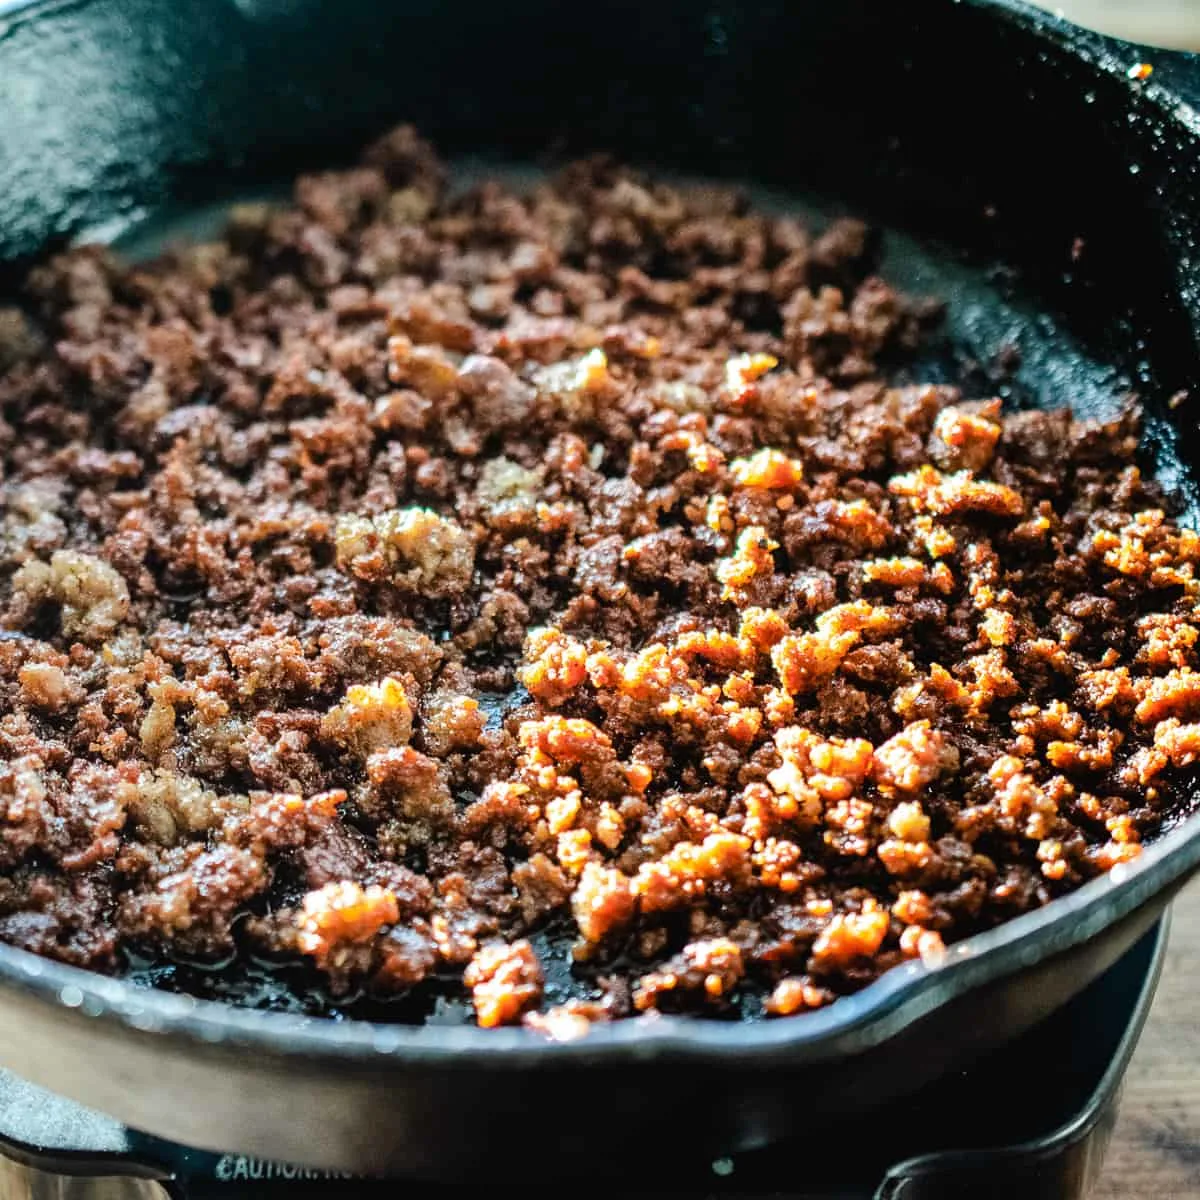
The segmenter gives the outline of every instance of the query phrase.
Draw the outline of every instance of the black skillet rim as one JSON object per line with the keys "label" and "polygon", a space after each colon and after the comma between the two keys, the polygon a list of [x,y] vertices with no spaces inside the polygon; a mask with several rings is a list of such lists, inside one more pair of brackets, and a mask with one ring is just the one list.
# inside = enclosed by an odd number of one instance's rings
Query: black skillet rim
{"label": "black skillet rim", "polygon": [[[243,1045],[282,1057],[449,1066],[454,1064],[506,1069],[534,1066],[652,1061],[769,1062],[784,1051],[790,1060],[811,1062],[875,1046],[954,997],[1084,943],[1200,867],[1200,813],[1150,847],[1141,856],[1042,908],[952,946],[937,967],[915,962],[892,969],[862,991],[800,1019],[732,1024],[687,1017],[645,1017],[597,1026],[577,1041],[555,1042],[524,1028],[484,1030],[471,1026],[399,1026],[354,1019],[342,1020],[242,1009],[220,1002],[155,991],[43,958],[0,943],[0,987],[132,1032],[175,1038],[213,1047]],[[989,12],[996,19],[1024,27],[1052,47],[1139,92],[1164,126],[1193,139],[1200,138],[1200,114],[1175,92],[1154,82],[1130,82],[1126,72],[1136,57],[1133,45],[1083,28],[1020,0],[947,0]],[[17,19],[60,4],[63,0],[0,0],[0,20]]]}

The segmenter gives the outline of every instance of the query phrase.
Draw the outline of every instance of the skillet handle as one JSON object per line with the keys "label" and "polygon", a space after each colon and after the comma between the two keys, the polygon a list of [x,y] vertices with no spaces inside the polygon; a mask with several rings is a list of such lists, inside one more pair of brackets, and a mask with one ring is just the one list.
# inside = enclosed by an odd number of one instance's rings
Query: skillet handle
{"label": "skillet handle", "polygon": [[886,1174],[873,1200],[1014,1200],[1081,1200],[1090,1194],[1099,1175],[1117,1118],[1125,1074],[1150,1011],[1166,952],[1170,919],[1166,913],[1123,961],[1132,972],[1144,971],[1124,1017],[1124,1027],[1112,1058],[1084,1106],[1061,1126],[1025,1143],[991,1149],[961,1150],[927,1154],[896,1164]]}
{"label": "skillet handle", "polygon": [[1114,1093],[1100,1117],[1101,1126],[1084,1131],[1070,1145],[1053,1147],[1040,1157],[1029,1156],[1020,1148],[992,1152],[934,1155],[894,1167],[876,1193],[875,1200],[1012,1200],[1015,1196],[1023,1200],[1080,1200],[1089,1194],[1097,1178],[1116,1115],[1117,1097]]}

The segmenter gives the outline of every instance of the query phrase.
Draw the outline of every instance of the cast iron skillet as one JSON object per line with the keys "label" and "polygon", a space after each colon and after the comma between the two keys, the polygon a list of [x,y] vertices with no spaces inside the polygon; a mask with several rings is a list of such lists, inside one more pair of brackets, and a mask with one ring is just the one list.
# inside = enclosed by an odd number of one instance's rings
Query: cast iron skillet
{"label": "cast iron skillet", "polygon": [[[1072,27],[1011,0],[707,2],[633,0],[373,3],[369,0],[61,0],[0,5],[0,260],[17,261],[83,229],[101,233],[170,204],[194,204],[339,158],[396,119],[413,119],[448,152],[499,151],[510,160],[603,147],[662,168],[745,179],[826,197],[940,246],[900,257],[913,280],[952,292],[956,369],[970,356],[984,367],[1008,340],[1020,344],[1025,363],[1009,389],[1015,402],[1089,404],[1133,385],[1156,412],[1146,439],[1147,459],[1191,506],[1197,399],[1166,410],[1161,399],[1200,382],[1200,117],[1185,97],[1200,97],[1200,68],[1186,56],[1139,50]],[[880,1104],[1019,1032],[1073,995],[1135,942],[1200,862],[1200,819],[1172,831],[1137,862],[1040,911],[955,947],[939,970],[908,965],[834,1007],[794,1020],[741,1025],[670,1018],[600,1027],[582,1041],[553,1045],[524,1030],[389,1026],[257,1012],[138,989],[0,947],[0,1061],[20,1074],[152,1132],[188,1143],[336,1168],[443,1174],[567,1168],[628,1172],[631,1154],[716,1153],[807,1130],[819,1155],[821,1124]],[[1141,59],[1157,66],[1148,82],[1126,74]]]}

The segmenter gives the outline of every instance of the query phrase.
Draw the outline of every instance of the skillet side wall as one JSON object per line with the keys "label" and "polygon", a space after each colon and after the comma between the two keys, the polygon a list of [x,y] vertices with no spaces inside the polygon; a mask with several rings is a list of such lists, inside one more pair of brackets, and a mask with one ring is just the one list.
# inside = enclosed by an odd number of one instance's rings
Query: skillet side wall
{"label": "skillet side wall", "polygon": [[[851,210],[943,239],[978,261],[1006,260],[1093,353],[1138,376],[1146,362],[1155,395],[1200,382],[1195,331],[1200,187],[1196,135],[1163,114],[1164,97],[1130,84],[1103,39],[1066,33],[1061,23],[980,2],[699,4],[668,0],[650,7],[618,0],[575,6],[544,0],[501,6],[318,0],[101,0],[4,8],[0,0],[0,260],[11,264],[77,231],[173,202],[192,203],[334,160],[395,120],[412,119],[448,152],[490,149],[510,160],[606,147],[651,165],[835,194]],[[533,1111],[548,1145],[579,1151],[584,1112],[637,1114],[622,1127],[644,1142],[681,1133],[714,1155],[812,1119],[799,1097],[819,1095],[828,1114],[863,1109],[916,1086],[966,1053],[1007,1039],[1084,987],[1144,930],[1167,900],[1164,891],[1069,954],[1044,930],[1026,938],[1018,969],[981,991],[945,990],[938,1007],[870,1050],[839,1043],[842,1059],[733,1065],[724,1058],[599,1067],[582,1060],[515,1081],[463,1057],[416,1068],[399,1057],[370,1065],[298,1059],[140,1032],[55,1009],[29,994],[0,987],[0,1061],[120,1116],[182,1140],[336,1167],[441,1171],[482,1165],[491,1147],[477,1134],[481,1115],[497,1136],[521,1131]],[[1185,460],[1193,451],[1196,422],[1186,406],[1178,413]],[[1196,832],[1176,848],[1195,858]]]}
{"label": "skillet side wall", "polygon": [[[865,1045],[853,1034],[828,1047],[833,1057],[812,1063],[781,1049],[773,1059],[694,1056],[682,1063],[652,1052],[530,1068],[527,1059],[481,1067],[467,1053],[417,1065],[380,1056],[355,1062],[269,1053],[251,1045],[191,1043],[92,1019],[80,1011],[64,1012],[28,995],[0,991],[0,1061],[18,1073],[159,1136],[213,1151],[241,1153],[326,1169],[463,1181],[528,1172],[531,1141],[536,1138],[539,1179],[576,1179],[583,1163],[593,1181],[629,1182],[628,1162],[661,1161],[665,1152],[688,1166],[787,1137],[804,1136],[816,1150],[836,1123],[866,1115],[1026,1030],[1060,1006],[1125,954],[1160,916],[1167,898],[1159,896],[1071,951],[1037,957],[1022,974],[943,998],[941,1003],[881,1045]],[[802,1178],[807,1188],[826,1170],[837,1185],[837,1166],[815,1153]]]}

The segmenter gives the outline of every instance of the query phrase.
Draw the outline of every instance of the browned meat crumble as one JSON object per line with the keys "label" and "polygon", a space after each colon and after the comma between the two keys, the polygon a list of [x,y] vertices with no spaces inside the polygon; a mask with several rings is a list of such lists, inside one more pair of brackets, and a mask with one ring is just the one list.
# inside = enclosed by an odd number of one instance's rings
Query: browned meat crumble
{"label": "browned meat crumble", "polygon": [[[29,274],[25,309],[1,315],[0,939],[64,961],[118,973],[135,953],[213,962],[238,954],[308,962],[334,994],[394,995],[460,978],[484,1027],[522,1021],[557,1037],[644,1010],[728,1014],[749,993],[782,1016],[823,1006],[908,958],[938,959],[946,943],[1031,909],[1126,860],[1181,806],[1200,750],[1196,533],[1177,527],[1135,464],[1136,414],[1101,426],[1058,413],[1011,412],[946,386],[888,386],[887,372],[933,314],[871,274],[867,230],[843,220],[815,239],[794,220],[754,213],[734,191],[664,187],[602,159],[578,164],[523,197],[490,182],[452,199],[431,149],[405,127],[371,147],[356,170],[300,178],[291,207],[236,209],[225,239],[129,267],[96,247],[70,251]],[[591,997],[554,1005],[538,931],[568,927]]]}

